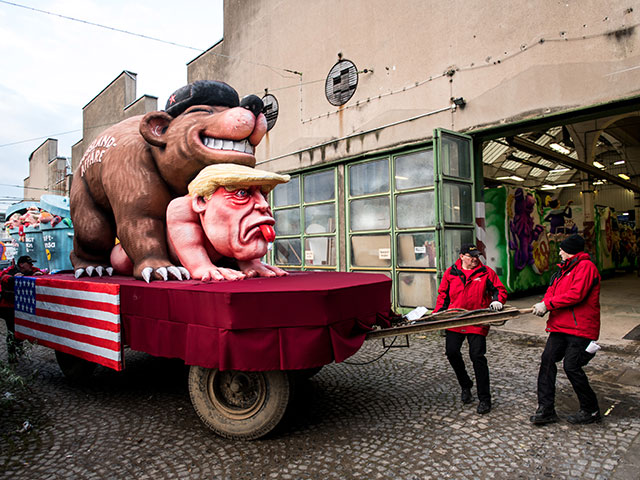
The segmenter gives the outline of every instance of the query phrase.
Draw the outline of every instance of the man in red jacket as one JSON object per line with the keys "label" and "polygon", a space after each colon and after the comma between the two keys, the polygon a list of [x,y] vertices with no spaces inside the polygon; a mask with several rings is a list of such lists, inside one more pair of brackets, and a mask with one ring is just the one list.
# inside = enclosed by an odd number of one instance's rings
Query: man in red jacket
{"label": "man in red jacket", "polygon": [[[502,310],[507,296],[506,290],[494,271],[480,262],[478,248],[472,244],[463,244],[460,250],[459,259],[445,272],[439,287],[435,312],[446,310],[452,308],[459,308],[467,310],[490,309],[496,311]],[[455,373],[462,390],[461,401],[466,404],[473,402],[471,391],[473,383],[467,373],[461,353],[462,345],[466,337],[469,346],[469,355],[472,362],[476,380],[479,403],[477,409],[478,414],[487,414],[491,409],[491,401],[489,372],[486,356],[486,337],[490,326],[480,325],[446,329],[446,355]]]}
{"label": "man in red jacket", "polygon": [[552,276],[551,281],[543,300],[533,306],[533,313],[541,317],[550,312],[546,329],[550,333],[542,356],[538,379],[538,409],[530,419],[533,424],[540,425],[556,422],[558,418],[554,406],[557,369],[556,363],[564,358],[563,368],[579,400],[580,408],[578,412],[569,416],[567,420],[573,424],[583,424],[597,422],[601,420],[597,398],[582,367],[593,358],[598,347],[595,343],[599,336],[600,326],[600,274],[588,254],[583,251],[585,242],[580,235],[571,235],[560,243],[560,253],[562,262],[558,265],[560,269]]}

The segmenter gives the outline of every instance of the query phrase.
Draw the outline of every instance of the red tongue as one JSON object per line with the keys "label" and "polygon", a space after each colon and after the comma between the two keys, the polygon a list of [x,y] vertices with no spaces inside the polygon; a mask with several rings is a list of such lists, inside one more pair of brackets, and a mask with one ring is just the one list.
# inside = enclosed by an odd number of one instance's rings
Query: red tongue
{"label": "red tongue", "polygon": [[275,231],[273,227],[273,226],[266,224],[261,224],[259,227],[266,241],[270,243],[274,241],[275,239]]}

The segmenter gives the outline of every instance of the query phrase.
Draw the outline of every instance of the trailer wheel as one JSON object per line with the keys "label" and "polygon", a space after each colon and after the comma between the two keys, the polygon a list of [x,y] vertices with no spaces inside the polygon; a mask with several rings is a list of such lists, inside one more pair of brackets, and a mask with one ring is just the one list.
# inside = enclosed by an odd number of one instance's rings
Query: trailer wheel
{"label": "trailer wheel", "polygon": [[264,436],[276,427],[284,415],[290,396],[290,384],[286,372],[280,371],[255,372],[231,371],[220,371],[191,365],[189,375],[189,392],[194,409],[205,424],[220,436],[231,439],[250,440]]}
{"label": "trailer wheel", "polygon": [[55,356],[58,364],[65,377],[70,380],[76,382],[86,381],[93,373],[98,364],[83,359],[70,354],[55,350]]}

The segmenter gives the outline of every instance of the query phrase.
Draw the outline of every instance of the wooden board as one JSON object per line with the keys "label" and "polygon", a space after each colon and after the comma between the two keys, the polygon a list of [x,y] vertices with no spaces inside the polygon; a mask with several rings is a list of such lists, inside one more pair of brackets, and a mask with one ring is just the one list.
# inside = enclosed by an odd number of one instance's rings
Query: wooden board
{"label": "wooden board", "polygon": [[421,318],[410,324],[405,324],[383,329],[375,330],[367,334],[366,339],[368,340],[388,337],[400,335],[423,333],[470,325],[501,323],[519,316],[523,314],[531,313],[531,309],[522,310],[512,307],[507,307],[499,312],[494,312],[487,309],[470,312],[458,310],[445,311],[437,314],[432,314]]}

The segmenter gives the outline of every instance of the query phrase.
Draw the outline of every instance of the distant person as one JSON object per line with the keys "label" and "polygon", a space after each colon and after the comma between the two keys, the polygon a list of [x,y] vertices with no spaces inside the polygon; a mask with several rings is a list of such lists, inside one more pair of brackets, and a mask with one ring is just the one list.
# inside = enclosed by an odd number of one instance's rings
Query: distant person
{"label": "distant person", "polygon": [[1,299],[0,302],[0,315],[5,320],[7,327],[7,335],[6,339],[8,358],[10,362],[15,362],[17,358],[22,352],[22,342],[16,339],[14,333],[15,329],[14,322],[14,301],[15,295],[14,290],[15,276],[31,276],[42,275],[44,272],[34,266],[34,263],[30,256],[20,256],[16,264],[6,268],[0,274]]}
{"label": "distant person", "polygon": [[[552,199],[549,204],[551,209],[544,220],[550,223],[550,234],[563,233],[571,233],[566,231],[565,218],[572,218],[572,213],[571,204],[574,203],[570,200],[565,207],[561,207],[558,199]],[[573,228],[577,228],[574,224]]]}
{"label": "distant person", "polygon": [[[468,310],[484,309],[488,307],[494,311],[501,311],[507,297],[507,292],[494,270],[482,264],[479,258],[480,253],[474,244],[463,244],[460,249],[458,261],[446,270],[439,287],[435,312],[443,311],[452,308],[460,308]],[[461,389],[461,399],[464,404],[470,404],[473,400],[471,388],[474,384],[467,373],[461,353],[462,345],[466,337],[469,347],[469,355],[472,362],[476,380],[479,403],[477,409],[478,414],[487,414],[491,409],[491,400],[489,370],[486,358],[486,339],[489,329],[489,325],[473,325],[446,330],[446,355],[455,373]]]}
{"label": "distant person", "polygon": [[533,305],[533,313],[541,317],[550,311],[546,329],[550,333],[542,355],[537,384],[538,408],[530,420],[533,424],[540,425],[556,422],[558,418],[555,409],[555,387],[557,371],[556,363],[564,358],[563,368],[578,398],[580,407],[578,412],[569,416],[567,420],[573,424],[586,424],[600,421],[601,417],[597,398],[582,367],[589,363],[599,347],[594,343],[599,338],[600,324],[600,274],[588,254],[584,252],[585,239],[576,234],[568,237],[560,243],[560,254],[562,261],[559,265],[559,270],[553,275],[542,302]]}

